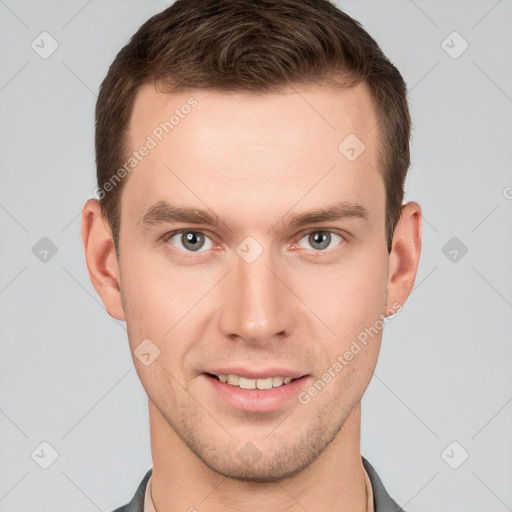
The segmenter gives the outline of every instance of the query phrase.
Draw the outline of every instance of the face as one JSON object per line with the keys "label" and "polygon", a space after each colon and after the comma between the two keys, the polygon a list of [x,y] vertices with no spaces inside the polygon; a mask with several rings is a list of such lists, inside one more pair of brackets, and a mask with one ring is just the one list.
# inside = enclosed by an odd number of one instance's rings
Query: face
{"label": "face", "polygon": [[[133,357],[137,372],[153,407],[164,420],[161,435],[176,436],[212,470],[228,477],[266,482],[297,474],[315,460],[336,437],[366,389],[377,360],[382,330],[362,343],[365,330],[380,325],[389,308],[387,301],[388,258],[385,235],[385,186],[378,166],[376,117],[368,88],[364,83],[345,91],[317,88],[291,90],[278,94],[247,95],[196,90],[170,94],[159,94],[151,84],[143,87],[136,97],[130,129],[132,148],[151,147],[129,174],[122,196],[119,271],[120,290],[132,354],[145,339],[148,365]],[[161,128],[176,110],[171,127]]]}

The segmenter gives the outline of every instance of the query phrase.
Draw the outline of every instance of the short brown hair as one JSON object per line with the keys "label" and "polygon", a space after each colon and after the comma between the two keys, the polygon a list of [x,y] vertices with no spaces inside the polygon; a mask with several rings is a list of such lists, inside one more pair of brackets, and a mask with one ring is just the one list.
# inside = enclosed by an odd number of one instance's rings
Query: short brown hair
{"label": "short brown hair", "polygon": [[199,88],[212,90],[254,93],[277,92],[291,85],[335,84],[347,88],[365,80],[369,86],[378,118],[379,162],[386,189],[386,234],[389,252],[395,227],[400,217],[406,175],[410,164],[409,142],[411,126],[405,83],[397,68],[388,60],[375,41],[360,24],[327,0],[179,0],[146,21],[117,55],[101,85],[96,107],[96,131],[95,136],[97,175],[102,210],[112,229],[117,251],[119,238],[121,193],[126,177],[104,191],[102,186],[115,178],[129,151],[129,124],[135,97],[141,85],[153,82],[166,92]]}

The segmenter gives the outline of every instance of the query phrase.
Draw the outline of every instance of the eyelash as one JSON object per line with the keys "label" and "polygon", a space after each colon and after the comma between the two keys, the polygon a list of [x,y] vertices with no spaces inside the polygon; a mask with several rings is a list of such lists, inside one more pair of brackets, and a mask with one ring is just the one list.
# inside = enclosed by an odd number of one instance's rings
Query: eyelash
{"label": "eyelash", "polygon": [[[179,230],[173,231],[165,234],[162,238],[163,242],[167,242],[175,236],[185,233],[199,233],[211,240],[211,238],[204,231],[198,230],[193,230],[185,228]],[[338,246],[343,245],[346,241],[345,237],[338,233],[327,229],[321,229],[317,228],[301,234],[299,241],[313,233],[327,233],[338,236],[342,239],[338,244]],[[200,254],[209,250],[210,249],[196,251],[196,252],[179,249],[173,246],[174,249],[187,255],[187,257],[195,257],[196,254]],[[321,250],[310,249],[319,255],[323,253],[329,253],[337,249],[337,247],[330,249],[319,249]]]}

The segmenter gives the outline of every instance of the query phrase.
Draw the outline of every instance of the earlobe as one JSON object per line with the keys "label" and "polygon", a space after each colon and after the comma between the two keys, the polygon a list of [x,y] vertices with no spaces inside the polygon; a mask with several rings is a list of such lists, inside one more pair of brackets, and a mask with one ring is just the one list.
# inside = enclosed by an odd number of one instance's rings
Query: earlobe
{"label": "earlobe", "polygon": [[422,215],[421,208],[416,202],[410,202],[402,207],[401,216],[396,226],[393,237],[392,248],[389,256],[389,260],[386,307],[390,310],[399,310],[404,304],[413,289],[419,263],[421,249],[422,229]]}
{"label": "earlobe", "polygon": [[103,215],[100,204],[96,199],[89,199],[85,204],[82,211],[82,228],[81,232],[87,267],[92,284],[100,297],[108,313],[114,318],[124,321],[125,317],[120,294],[120,278],[119,265],[116,257],[114,244],[108,223]]}

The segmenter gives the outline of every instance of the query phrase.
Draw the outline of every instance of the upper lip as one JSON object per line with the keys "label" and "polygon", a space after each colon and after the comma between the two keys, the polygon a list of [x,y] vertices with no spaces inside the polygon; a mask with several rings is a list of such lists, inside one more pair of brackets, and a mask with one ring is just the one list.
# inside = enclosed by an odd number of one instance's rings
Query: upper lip
{"label": "upper lip", "polygon": [[261,369],[251,369],[244,367],[232,367],[228,368],[224,367],[210,370],[206,372],[215,375],[235,375],[246,378],[253,379],[263,379],[271,377],[278,377],[276,376],[285,377],[298,378],[307,374],[298,370],[276,367]]}

